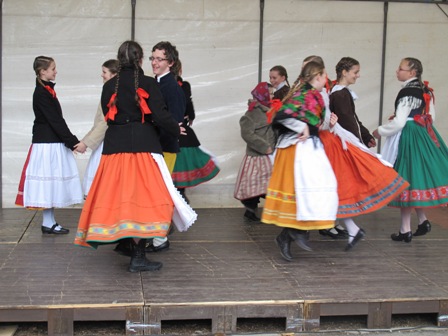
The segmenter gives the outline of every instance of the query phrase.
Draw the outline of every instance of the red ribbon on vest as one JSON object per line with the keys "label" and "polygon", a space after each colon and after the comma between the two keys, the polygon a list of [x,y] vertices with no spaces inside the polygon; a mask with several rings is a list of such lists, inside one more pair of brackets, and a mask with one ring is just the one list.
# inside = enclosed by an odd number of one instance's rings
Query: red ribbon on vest
{"label": "red ribbon on vest", "polygon": [[144,118],[145,114],[150,114],[152,113],[147,104],[146,99],[148,99],[150,94],[143,89],[142,88],[138,88],[137,90],[137,94],[139,98],[139,105],[142,112],[142,123],[144,123]]}
{"label": "red ribbon on vest", "polygon": [[107,106],[109,109],[106,115],[105,114],[105,119],[106,123],[108,120],[114,120],[117,113],[117,108],[115,104],[115,99],[117,95],[115,92],[111,97],[109,102],[107,105]]}
{"label": "red ribbon on vest", "polygon": [[423,127],[425,127],[432,140],[436,145],[437,147],[441,147],[438,141],[434,131],[432,127],[433,122],[432,117],[430,114],[424,114],[422,115],[415,115],[414,118],[414,122]]}
{"label": "red ribbon on vest", "polygon": [[429,87],[429,81],[424,81],[424,86],[425,84],[426,88],[432,93],[430,94],[426,92],[423,93],[423,97],[425,102],[425,114],[429,113],[429,109],[430,105],[431,95],[433,98],[435,103],[435,98],[434,94],[433,89]]}
{"label": "red ribbon on vest", "polygon": [[56,92],[48,85],[44,86],[44,88],[51,94],[53,98],[56,98]]}

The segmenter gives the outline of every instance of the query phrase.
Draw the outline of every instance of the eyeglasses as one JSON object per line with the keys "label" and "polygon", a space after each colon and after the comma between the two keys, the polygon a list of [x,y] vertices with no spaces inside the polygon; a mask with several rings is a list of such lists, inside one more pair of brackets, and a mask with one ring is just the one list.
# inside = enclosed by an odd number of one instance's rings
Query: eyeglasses
{"label": "eyeglasses", "polygon": [[403,69],[399,67],[398,70],[399,71],[413,71],[410,69]]}
{"label": "eyeglasses", "polygon": [[159,63],[163,61],[168,61],[168,59],[159,57],[155,57],[151,56],[150,58],[149,56],[149,60],[152,61],[150,62],[155,61]]}

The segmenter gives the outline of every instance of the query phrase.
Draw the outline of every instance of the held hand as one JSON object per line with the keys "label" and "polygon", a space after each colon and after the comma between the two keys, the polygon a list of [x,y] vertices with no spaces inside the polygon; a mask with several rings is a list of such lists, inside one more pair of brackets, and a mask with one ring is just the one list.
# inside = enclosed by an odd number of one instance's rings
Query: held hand
{"label": "held hand", "polygon": [[334,127],[334,126],[337,122],[338,118],[336,114],[332,112],[330,116],[330,127]]}
{"label": "held hand", "polygon": [[273,152],[272,148],[270,147],[269,147],[266,152],[267,155],[274,153]]}
{"label": "held hand", "polygon": [[371,148],[376,146],[376,142],[374,138],[372,138],[367,145],[368,148]]}
{"label": "held hand", "polygon": [[189,120],[188,122],[188,126],[192,127],[193,125],[193,120]]}
{"label": "held hand", "polygon": [[81,140],[79,143],[74,146],[74,151],[82,154],[86,152],[87,147]]}
{"label": "held hand", "polygon": [[309,137],[310,133],[309,132],[309,128],[307,124],[302,134],[300,135],[299,136],[299,142],[303,142],[307,140]]}
{"label": "held hand", "polygon": [[380,139],[381,137],[381,136],[378,131],[378,129],[377,129],[373,131],[372,134],[376,139]]}
{"label": "held hand", "polygon": [[187,135],[186,130],[182,125],[182,121],[180,124],[179,122],[180,131],[180,135]]}
{"label": "held hand", "polygon": [[389,116],[388,120],[390,121],[394,119],[395,117],[395,115],[390,115],[392,116]]}

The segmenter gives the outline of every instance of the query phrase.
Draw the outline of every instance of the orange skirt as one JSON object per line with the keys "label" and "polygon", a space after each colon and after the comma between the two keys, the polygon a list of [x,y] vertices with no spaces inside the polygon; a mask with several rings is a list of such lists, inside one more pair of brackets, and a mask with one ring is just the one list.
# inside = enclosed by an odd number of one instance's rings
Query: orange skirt
{"label": "orange skirt", "polygon": [[122,153],[110,155],[103,155],[82,211],[75,239],[75,244],[95,248],[101,244],[113,243],[124,238],[144,238],[165,237],[169,229],[174,208],[173,202],[157,165],[150,153]]}
{"label": "orange skirt", "polygon": [[[304,230],[313,230],[326,229],[334,227],[334,220],[319,220],[301,221],[297,220],[297,209],[294,176],[294,162],[296,149],[296,145],[285,148],[278,148],[275,157],[272,174],[269,183],[261,221],[266,224],[273,224],[282,227]],[[320,206],[316,203],[316,207]]]}
{"label": "orange skirt", "polygon": [[337,218],[348,218],[375,211],[385,206],[399,195],[403,191],[409,187],[409,183],[402,178],[392,167],[385,166],[381,161],[374,156],[363,151],[351,143],[347,142],[347,150],[344,150],[340,139],[328,131],[320,131],[319,136],[324,145],[325,151],[338,181],[338,190],[339,204]]}

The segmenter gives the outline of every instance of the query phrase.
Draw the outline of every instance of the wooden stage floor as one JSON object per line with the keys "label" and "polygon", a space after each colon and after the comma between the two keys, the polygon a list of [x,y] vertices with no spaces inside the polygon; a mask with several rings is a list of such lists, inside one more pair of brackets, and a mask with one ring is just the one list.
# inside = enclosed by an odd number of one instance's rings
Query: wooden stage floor
{"label": "wooden stage floor", "polygon": [[[48,335],[72,335],[74,321],[122,321],[126,323],[126,333],[144,335],[162,333],[162,321],[179,320],[209,320],[212,334],[235,333],[239,319],[256,318],[284,318],[286,332],[319,331],[320,317],[366,315],[368,329],[389,328],[393,314],[430,313],[437,317],[436,325],[448,327],[448,207],[427,211],[433,229],[428,235],[414,238],[410,244],[391,241],[390,234],[398,230],[400,221],[399,210],[387,208],[372,214],[359,217],[356,222],[367,231],[366,237],[351,252],[344,252],[346,240],[332,240],[313,231],[309,240],[314,252],[306,252],[292,245],[293,262],[282,260],[274,239],[281,229],[271,225],[244,223],[242,209],[232,208],[197,209],[198,221],[185,233],[174,232],[170,237],[171,247],[168,251],[149,254],[150,259],[164,262],[162,270],[155,272],[127,273],[129,258],[114,253],[112,245],[103,246],[96,250],[78,247],[73,244],[80,209],[56,209],[56,217],[63,226],[71,229],[70,234],[65,236],[41,235],[41,212],[18,209],[0,209],[0,322],[48,322]],[[416,229],[416,217],[412,227]]]}

